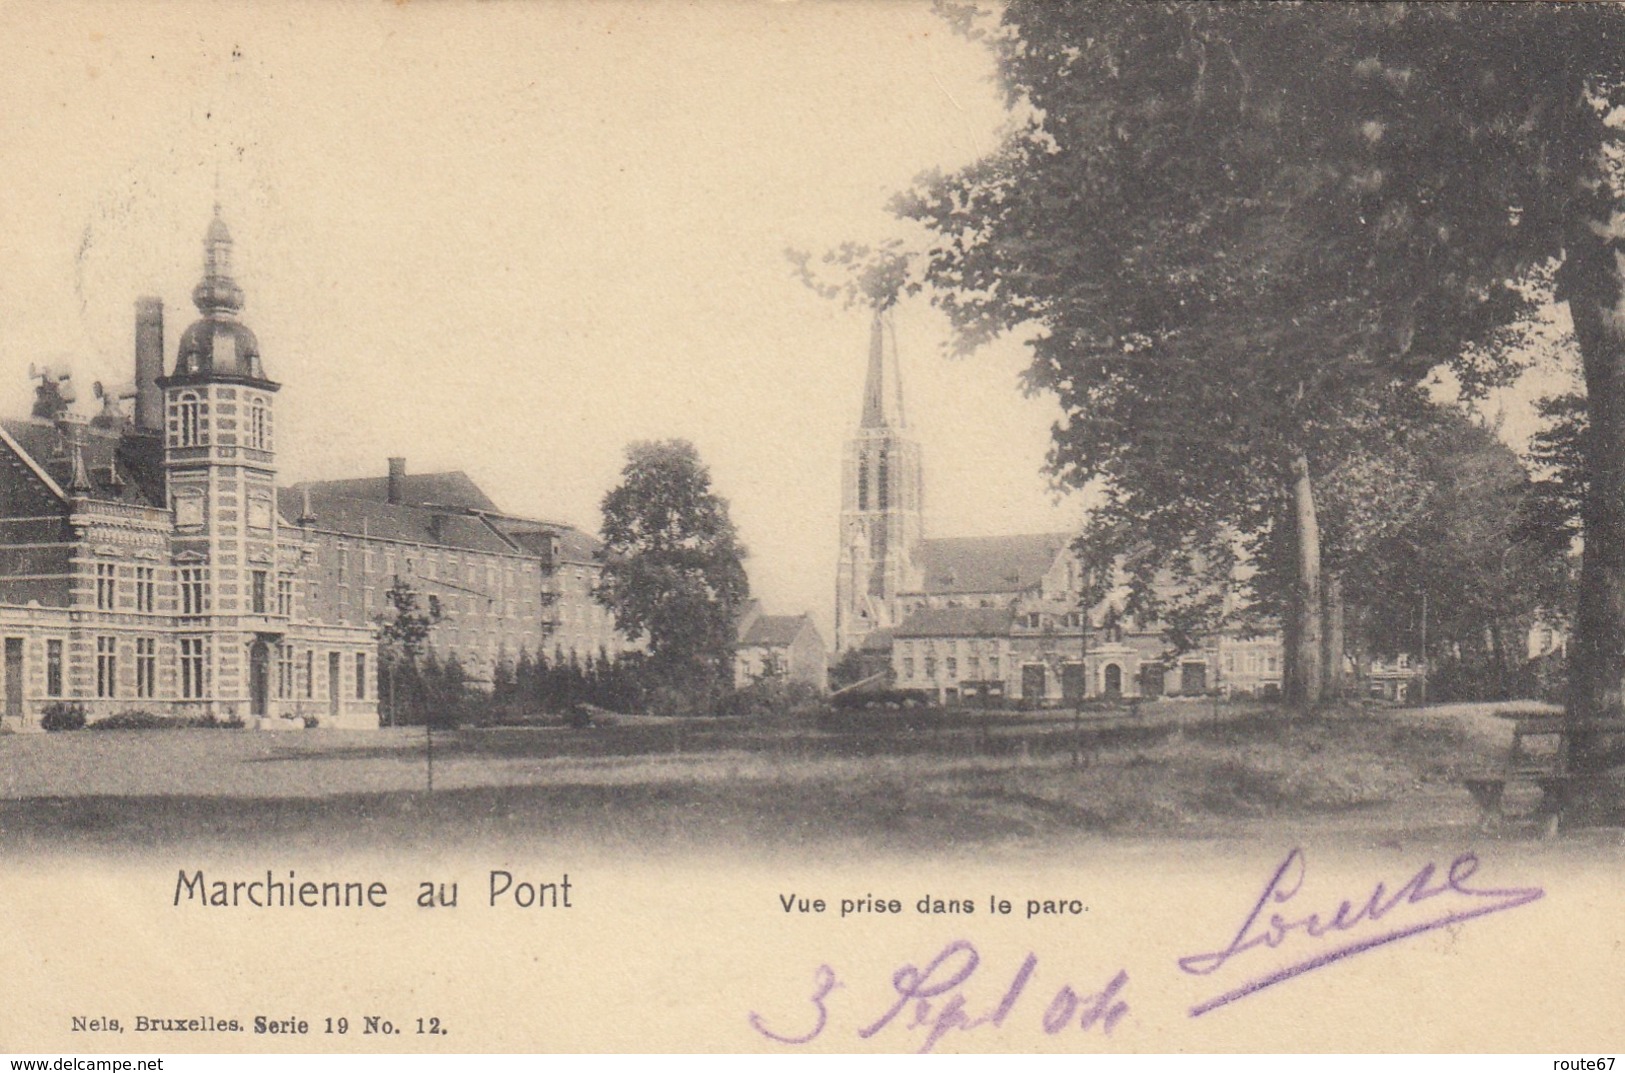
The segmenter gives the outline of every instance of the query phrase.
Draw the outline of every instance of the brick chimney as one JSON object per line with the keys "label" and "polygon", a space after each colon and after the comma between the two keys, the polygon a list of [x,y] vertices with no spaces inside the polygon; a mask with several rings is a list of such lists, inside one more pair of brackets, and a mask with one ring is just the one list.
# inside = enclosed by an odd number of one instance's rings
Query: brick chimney
{"label": "brick chimney", "polygon": [[161,434],[164,424],[163,395],[156,382],[163,374],[164,347],[163,304],[161,298],[143,297],[136,301],[135,348],[135,372],[136,398],[134,418],[137,428]]}
{"label": "brick chimney", "polygon": [[391,504],[401,504],[404,500],[404,482],[406,475],[406,461],[404,457],[389,457],[388,464],[387,500]]}

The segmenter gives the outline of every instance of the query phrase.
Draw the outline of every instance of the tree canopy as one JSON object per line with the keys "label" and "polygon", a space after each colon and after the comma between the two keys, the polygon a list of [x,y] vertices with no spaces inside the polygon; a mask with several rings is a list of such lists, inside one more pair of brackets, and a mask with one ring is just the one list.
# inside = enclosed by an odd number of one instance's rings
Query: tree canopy
{"label": "tree canopy", "polygon": [[1625,10],[1608,5],[1064,4],[1011,0],[994,19],[965,4],[941,5],[952,21],[993,48],[1015,123],[997,151],[955,174],[928,176],[896,204],[934,234],[922,274],[969,349],[1018,324],[1038,324],[1028,385],[1057,395],[1066,415],[1055,430],[1051,466],[1066,483],[1104,482],[1103,523],[1137,528],[1175,548],[1193,540],[1213,545],[1231,527],[1292,547],[1298,611],[1317,603],[1319,524],[1313,490],[1403,419],[1405,394],[1439,364],[1451,366],[1469,393],[1507,377],[1536,280],[1551,278],[1572,312],[1588,382],[1586,569],[1579,620],[1576,710],[1620,712],[1625,643],[1625,324],[1612,316],[1622,285],[1610,107],[1619,99]]}
{"label": "tree canopy", "polygon": [[1366,545],[1347,575],[1351,590],[1359,593],[1361,629],[1366,646],[1379,653],[1419,652],[1424,611],[1429,650],[1441,665],[1468,672],[1478,680],[1472,694],[1486,699],[1507,695],[1524,658],[1523,634],[1566,579],[1568,549],[1532,534],[1525,520],[1536,488],[1523,462],[1490,428],[1451,409],[1437,407],[1432,421],[1418,426],[1408,450],[1416,499]]}
{"label": "tree canopy", "polygon": [[631,640],[647,639],[649,676],[679,690],[712,691],[731,680],[736,623],[750,589],[743,563],[746,555],[729,515],[728,502],[712,491],[710,475],[692,444],[682,440],[633,443],[628,449],[621,483],[604,497],[602,506],[603,570],[595,597],[614,614],[617,628]]}

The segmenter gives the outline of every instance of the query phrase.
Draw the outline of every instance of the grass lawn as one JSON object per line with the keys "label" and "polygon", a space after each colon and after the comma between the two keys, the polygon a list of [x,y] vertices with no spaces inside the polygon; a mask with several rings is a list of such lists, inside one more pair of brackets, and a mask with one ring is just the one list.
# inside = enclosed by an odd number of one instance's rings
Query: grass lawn
{"label": "grass lawn", "polygon": [[38,851],[181,847],[323,846],[346,849],[566,842],[634,850],[740,846],[912,853],[1088,839],[1276,839],[1305,830],[1364,844],[1470,832],[1478,817],[1459,779],[1498,764],[1507,740],[1486,708],[1349,710],[1294,723],[1266,709],[1224,708],[1171,702],[1127,718],[1085,720],[1080,733],[1069,715],[969,717],[941,727],[830,731],[787,721],[631,719],[585,731],[550,727],[436,732],[433,795],[427,794],[424,730],[265,732],[196,729],[0,735],[0,845]]}

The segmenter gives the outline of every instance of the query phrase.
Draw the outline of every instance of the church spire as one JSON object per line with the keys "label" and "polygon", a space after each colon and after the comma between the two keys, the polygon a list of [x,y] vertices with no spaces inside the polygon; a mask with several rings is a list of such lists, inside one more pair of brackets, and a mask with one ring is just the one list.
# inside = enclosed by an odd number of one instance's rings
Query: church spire
{"label": "church spire", "polygon": [[877,304],[873,315],[868,369],[860,427],[864,429],[886,429],[903,430],[906,426],[895,331],[890,307]]}
{"label": "church spire", "polygon": [[844,458],[839,571],[837,580],[836,643],[840,652],[859,646],[872,631],[898,625],[902,611],[897,594],[917,589],[919,579],[913,556],[923,537],[923,481],[919,444],[909,436],[904,417],[897,341],[889,302],[877,302],[872,319],[868,369],[859,428],[847,444]]}

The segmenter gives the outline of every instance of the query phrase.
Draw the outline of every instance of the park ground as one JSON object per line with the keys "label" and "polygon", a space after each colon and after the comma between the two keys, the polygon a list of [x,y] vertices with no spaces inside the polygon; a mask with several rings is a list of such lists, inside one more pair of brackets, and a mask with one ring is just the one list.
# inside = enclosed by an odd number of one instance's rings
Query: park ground
{"label": "park ground", "polygon": [[[0,846],[24,852],[311,846],[347,850],[505,845],[591,844],[615,853],[731,849],[820,853],[869,852],[907,856],[1045,847],[1076,841],[1272,843],[1299,836],[1370,848],[1473,838],[1534,842],[1539,824],[1515,818],[1535,806],[1535,793],[1509,793],[1510,819],[1485,832],[1462,779],[1498,768],[1511,737],[1504,706],[1354,707],[1294,721],[1274,709],[1169,702],[1130,714],[967,714],[922,725],[818,725],[809,721],[627,717],[583,730],[554,726],[435,731],[431,759],[423,728],[269,733],[215,729],[94,731],[0,736]],[[1617,832],[1578,832],[1578,837],[1619,841]]]}

